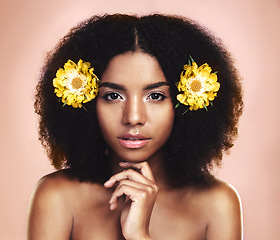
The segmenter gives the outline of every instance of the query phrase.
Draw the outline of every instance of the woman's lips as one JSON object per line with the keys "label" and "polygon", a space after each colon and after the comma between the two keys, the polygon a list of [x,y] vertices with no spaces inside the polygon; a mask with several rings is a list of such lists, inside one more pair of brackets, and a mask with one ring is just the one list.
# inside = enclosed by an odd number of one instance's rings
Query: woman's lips
{"label": "woman's lips", "polygon": [[147,138],[139,134],[126,134],[118,138],[121,145],[126,148],[135,149],[141,148],[148,144],[148,143],[150,140],[150,138]]}

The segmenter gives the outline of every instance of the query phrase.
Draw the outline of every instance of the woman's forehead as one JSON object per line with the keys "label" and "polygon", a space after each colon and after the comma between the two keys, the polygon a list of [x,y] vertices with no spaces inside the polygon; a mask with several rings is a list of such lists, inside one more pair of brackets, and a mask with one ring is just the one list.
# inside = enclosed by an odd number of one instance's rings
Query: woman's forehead
{"label": "woman's forehead", "polygon": [[125,85],[129,83],[140,84],[140,83],[144,85],[154,84],[158,82],[167,82],[163,72],[156,58],[148,54],[140,52],[127,52],[120,55],[115,56],[109,63],[107,68],[104,72],[101,78],[101,82],[111,82],[119,84],[124,84]]}

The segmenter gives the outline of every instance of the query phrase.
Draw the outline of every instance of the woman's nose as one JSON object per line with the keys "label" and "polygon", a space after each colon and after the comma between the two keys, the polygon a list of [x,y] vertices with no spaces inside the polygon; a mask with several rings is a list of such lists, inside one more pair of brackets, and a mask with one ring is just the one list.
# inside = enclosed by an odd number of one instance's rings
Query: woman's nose
{"label": "woman's nose", "polygon": [[128,125],[134,126],[139,125],[144,125],[146,122],[146,109],[144,101],[138,97],[134,97],[126,101],[124,105],[123,114],[123,124]]}

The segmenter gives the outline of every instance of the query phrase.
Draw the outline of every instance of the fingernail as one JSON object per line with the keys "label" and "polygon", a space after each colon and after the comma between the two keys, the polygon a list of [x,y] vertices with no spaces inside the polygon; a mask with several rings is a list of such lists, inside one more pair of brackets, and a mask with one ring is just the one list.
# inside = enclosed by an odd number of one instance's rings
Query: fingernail
{"label": "fingernail", "polygon": [[104,186],[108,186],[109,182],[109,180],[105,182],[104,185]]}

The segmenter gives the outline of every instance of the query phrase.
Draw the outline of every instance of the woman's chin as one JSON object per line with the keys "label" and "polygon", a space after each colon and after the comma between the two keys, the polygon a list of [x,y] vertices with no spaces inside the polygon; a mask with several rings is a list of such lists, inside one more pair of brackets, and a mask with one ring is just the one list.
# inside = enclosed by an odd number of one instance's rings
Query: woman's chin
{"label": "woman's chin", "polygon": [[125,153],[123,152],[120,154],[118,154],[114,152],[111,156],[113,161],[116,162],[125,162],[140,163],[146,161],[150,161],[150,160],[155,158],[159,155],[160,155],[161,150],[151,154],[147,154],[147,152],[143,151],[126,151]]}

